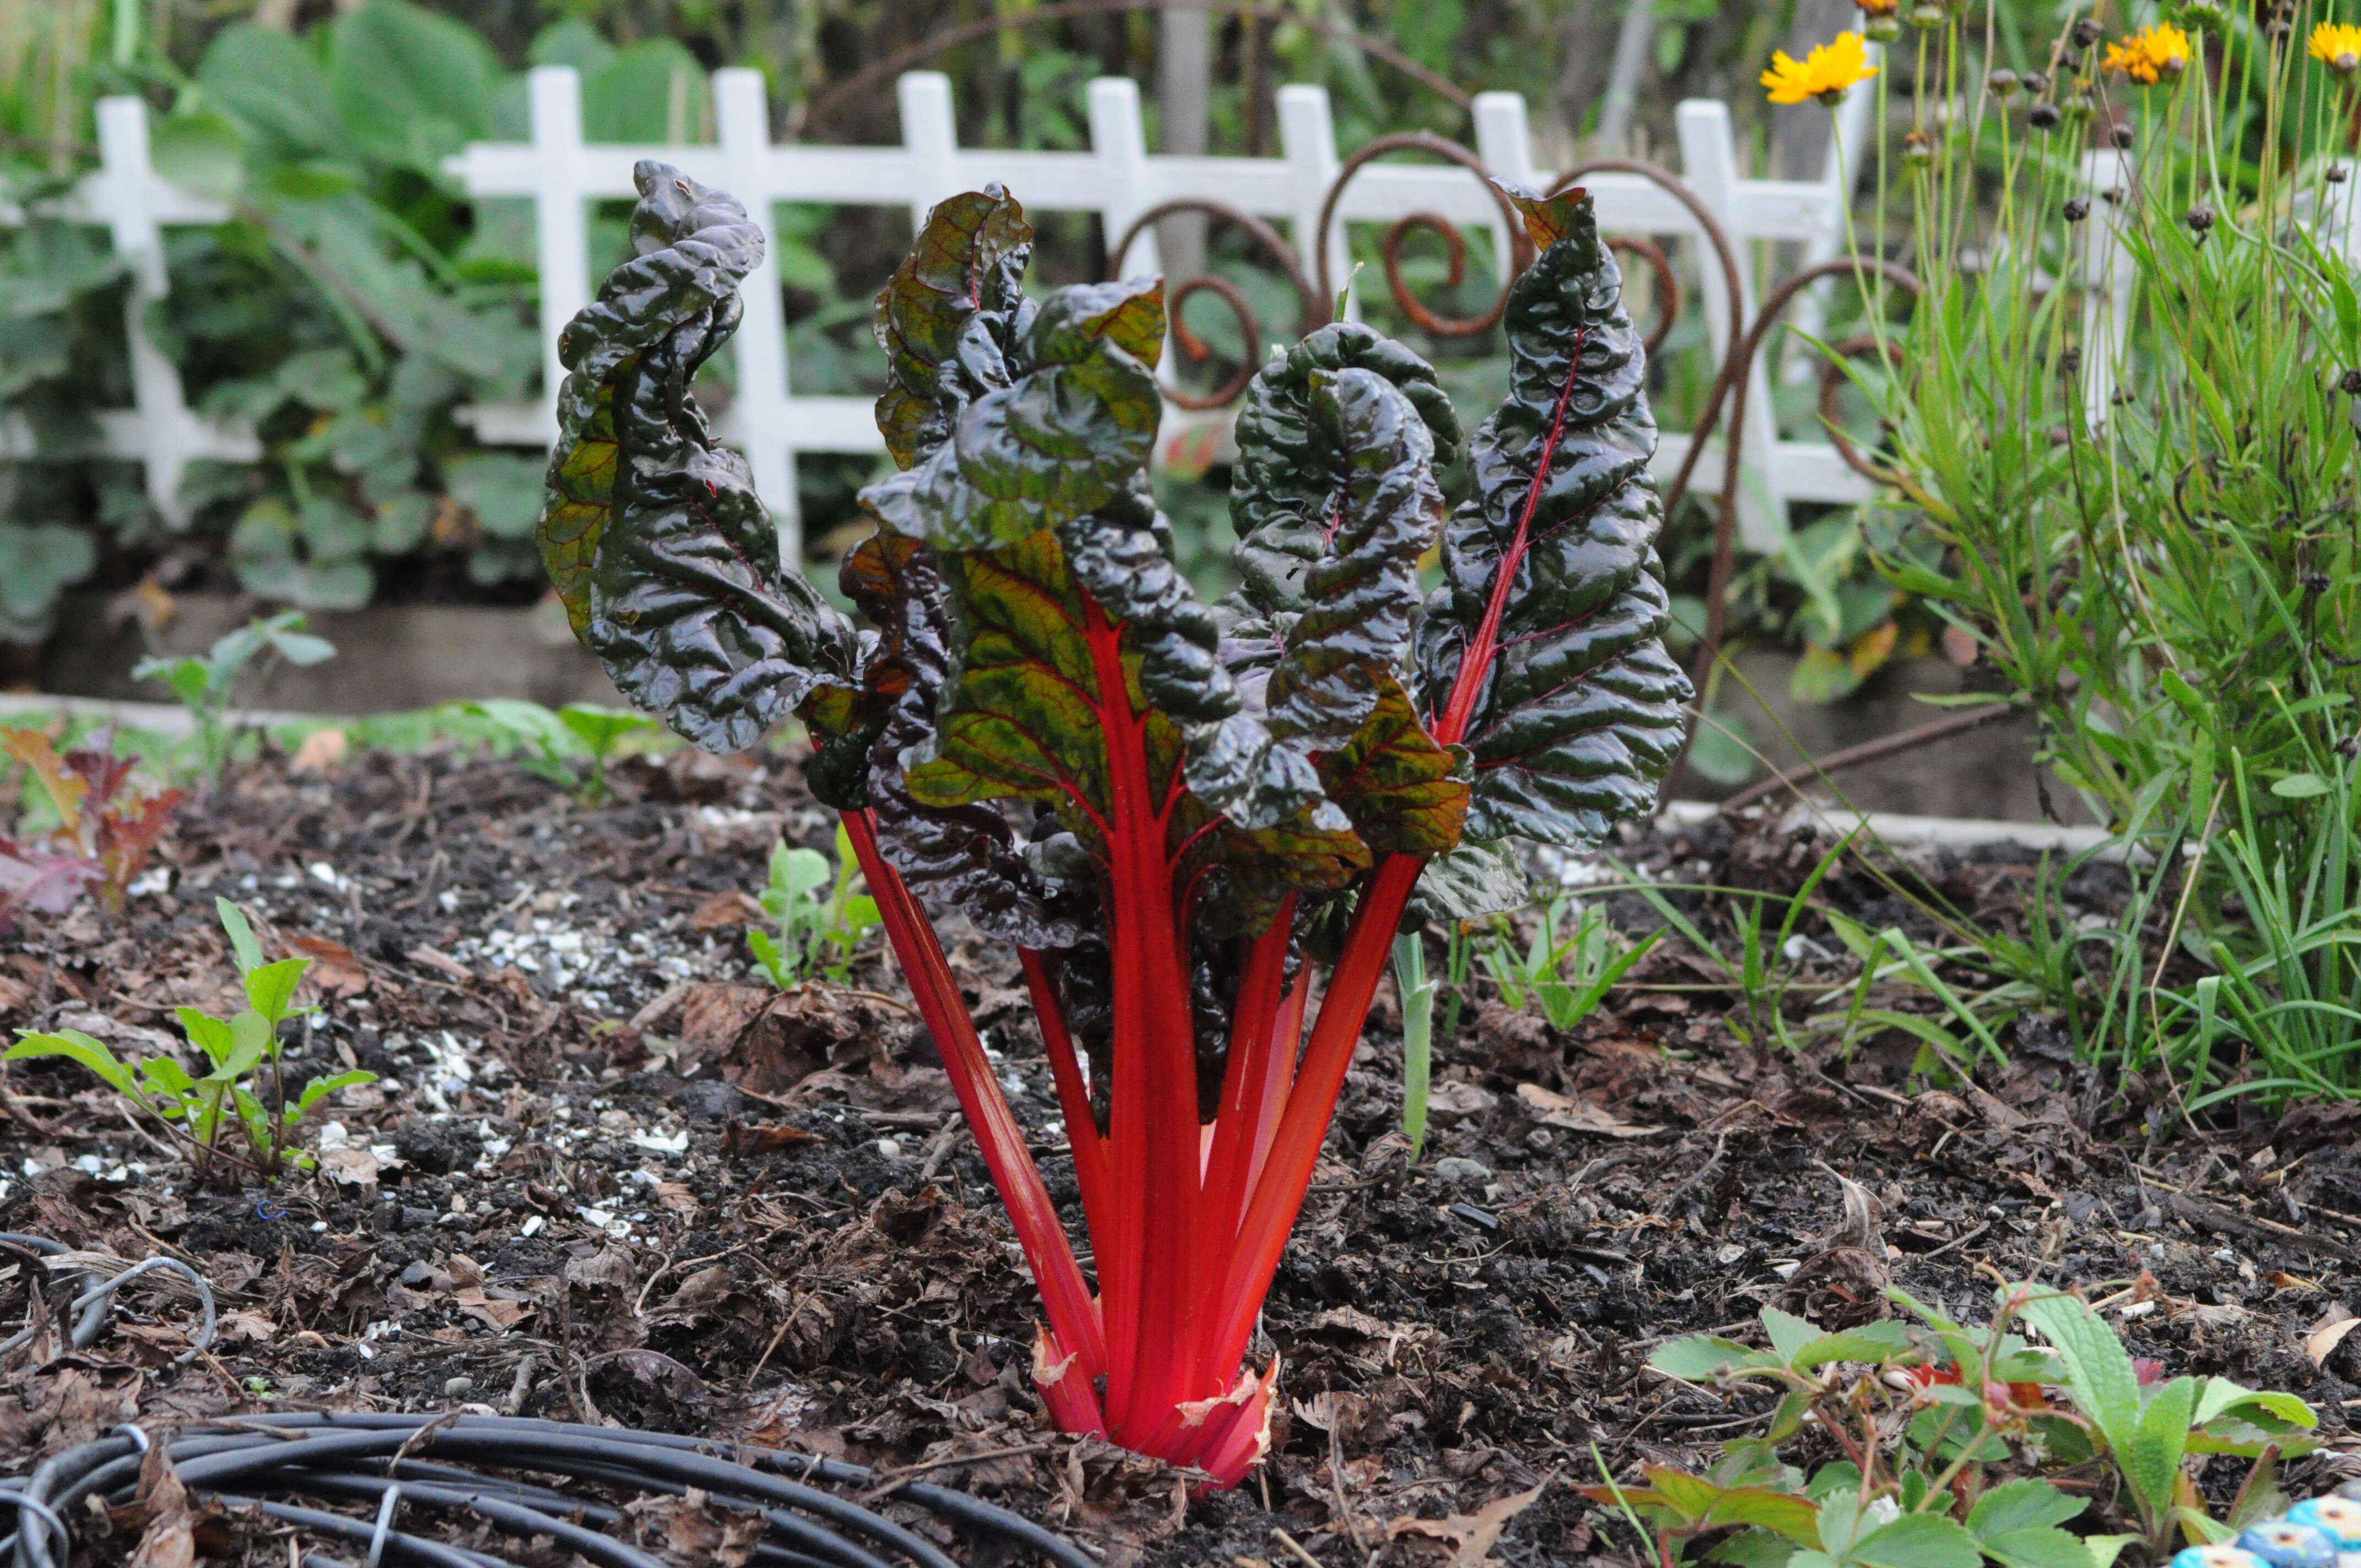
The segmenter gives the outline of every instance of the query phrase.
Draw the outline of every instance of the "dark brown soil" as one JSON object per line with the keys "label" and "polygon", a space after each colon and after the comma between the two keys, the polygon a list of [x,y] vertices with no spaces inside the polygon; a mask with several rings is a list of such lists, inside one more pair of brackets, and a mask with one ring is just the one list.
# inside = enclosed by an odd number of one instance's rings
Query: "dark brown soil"
{"label": "dark brown soil", "polygon": [[[260,763],[182,817],[158,881],[112,920],[90,907],[0,939],[0,1028],[78,1026],[140,1053],[162,1044],[175,1005],[229,1006],[233,975],[212,898],[240,899],[274,952],[312,954],[320,1011],[291,1070],[358,1064],[386,1076],[328,1110],[324,1170],[274,1184],[206,1183],[74,1069],[42,1062],[6,1069],[0,1225],[134,1258],[164,1252],[204,1271],[226,1314],[214,1354],[178,1366],[190,1303],[140,1288],[95,1345],[0,1367],[0,1464],[12,1470],[126,1419],[167,1422],[269,1407],[489,1409],[749,1437],[888,1467],[973,1454],[933,1471],[1063,1527],[1117,1563],[1300,1563],[1276,1530],[1328,1566],[1456,1562],[1450,1519],[1538,1487],[1488,1558],[1524,1568],[1631,1554],[1631,1541],[1571,1489],[1645,1463],[1691,1463],[1752,1422],[1739,1407],[1643,1370],[1651,1344],[1697,1329],[1747,1336],[1766,1303],[1836,1322],[1880,1315],[1888,1284],[1980,1320],[1998,1276],[2089,1285],[2153,1276],[2158,1305],[2124,1326],[2138,1355],[2301,1394],[2333,1443],[2284,1478],[2292,1491],[2345,1464],[2361,1335],[2314,1365],[2304,1336],[2361,1298],[2361,1169],[2350,1113],[2327,1108],[2199,1132],[2147,1085],[2095,1084],[2037,1020],[2018,1027],[2008,1070],[1939,1089],[1913,1077],[1915,1045],[1874,1040],[1850,1058],[1761,1055],[1732,1043],[1727,992],[1634,990],[1570,1036],[1483,1003],[1439,1048],[1434,1135],[1415,1168],[1399,1136],[1398,1016],[1381,1001],[1265,1319],[1285,1370],[1275,1457],[1237,1492],[1189,1498],[1168,1472],[1047,1429],[1026,1376],[1035,1304],[1001,1209],[890,963],[866,960],[849,989],[756,990],[741,938],[774,836],[826,849],[833,828],[783,762],[686,755],[625,769],[615,806],[589,811],[505,762],[370,752],[322,777]],[[1010,959],[952,944],[1021,1117],[1047,1124],[1055,1104]],[[1817,851],[1774,829],[1631,842],[1633,858],[1694,880],[1793,889]],[[2027,867],[1940,861],[1905,870],[1982,919],[2013,919]],[[1849,872],[1828,890],[1879,924],[1911,916],[1884,883]],[[1642,977],[1696,986],[1714,971],[1668,945]],[[1043,1154],[1051,1193],[1072,1206],[1071,1165]],[[2103,905],[2103,872],[2069,893]],[[1848,1212],[1840,1175],[1873,1201]]]}

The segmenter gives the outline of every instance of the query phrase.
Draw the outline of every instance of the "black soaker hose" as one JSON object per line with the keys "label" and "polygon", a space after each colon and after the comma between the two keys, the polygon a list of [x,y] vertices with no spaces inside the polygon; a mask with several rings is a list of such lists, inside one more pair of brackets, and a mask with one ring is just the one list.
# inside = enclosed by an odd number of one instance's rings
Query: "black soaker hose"
{"label": "black soaker hose", "polygon": [[[766,1528],[752,1558],[766,1568],[960,1568],[956,1559],[909,1528],[818,1485],[868,1490],[883,1479],[868,1468],[799,1453],[673,1435],[518,1418],[284,1411],[150,1436],[135,1426],[46,1459],[27,1478],[0,1481],[0,1508],[15,1509],[16,1530],[0,1540],[0,1558],[15,1568],[62,1568],[71,1544],[67,1520],[82,1517],[86,1497],[127,1502],[151,1442],[162,1442],[188,1491],[361,1550],[364,1567],[513,1568],[509,1560],[396,1528],[403,1510],[470,1515],[509,1536],[544,1536],[601,1568],[666,1568],[662,1560],[614,1532],[627,1521],[623,1510],[593,1497],[503,1475],[481,1475],[468,1465],[663,1496],[701,1491],[718,1509],[761,1517]],[[1055,1568],[1097,1568],[1092,1558],[1040,1525],[960,1491],[911,1482],[894,1494],[975,1538],[994,1539]],[[376,1503],[373,1519],[286,1502],[289,1497]],[[304,1560],[317,1568],[342,1568],[341,1560],[313,1552]]]}

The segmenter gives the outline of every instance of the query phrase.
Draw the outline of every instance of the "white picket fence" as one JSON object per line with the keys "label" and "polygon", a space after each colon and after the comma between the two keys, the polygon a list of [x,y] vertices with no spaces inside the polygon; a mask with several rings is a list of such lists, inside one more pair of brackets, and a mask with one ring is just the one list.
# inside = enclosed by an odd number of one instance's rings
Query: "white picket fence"
{"label": "white picket fence", "polygon": [[[1152,206],[1180,198],[1212,198],[1281,224],[1308,259],[1323,203],[1341,168],[1328,98],[1320,87],[1291,85],[1279,91],[1279,158],[1170,157],[1148,153],[1137,86],[1127,79],[1098,79],[1087,89],[1091,150],[1056,153],[960,148],[948,77],[915,71],[899,79],[901,146],[848,147],[772,144],[761,76],[737,69],[715,73],[716,143],[665,147],[586,143],[577,76],[566,67],[542,67],[530,73],[531,141],[473,144],[445,165],[475,197],[530,197],[536,211],[545,392],[540,403],[466,410],[479,440],[495,444],[545,445],[554,434],[557,330],[591,295],[588,203],[632,196],[631,166],[653,156],[740,195],[774,239],[773,203],[805,203],[905,207],[915,227],[942,197],[999,180],[1034,210],[1095,213],[1110,240]],[[225,210],[164,183],[148,162],[146,110],[137,98],[108,98],[98,108],[102,166],[77,187],[62,215],[108,226],[135,279],[126,318],[137,404],[101,415],[98,451],[145,465],[148,496],[167,517],[180,517],[180,477],[193,458],[257,459],[253,432],[191,411],[173,367],[144,337],[140,315],[169,287],[159,239],[163,225],[223,222]],[[1841,173],[1863,166],[1872,94],[1858,93],[1839,114],[1826,173],[1815,181],[1745,178],[1725,104],[1686,101],[1675,112],[1681,176],[1741,252],[1741,313],[1751,320],[1766,241],[1795,242],[1806,263],[1839,253],[1847,193]],[[781,520],[784,544],[796,540],[796,455],[882,451],[868,399],[794,392],[775,262],[769,254],[747,289],[736,354],[736,389],[721,433],[748,455],[760,493]],[[1860,501],[1870,488],[1824,440],[1779,437],[1765,369],[1756,365],[1749,397],[1739,514],[1746,544],[1765,551],[1784,541],[1789,503]],[[1365,168],[1338,202],[1344,222],[1386,222],[1422,213],[1497,234],[1491,255],[1505,258],[1498,209],[1477,179],[1458,167],[1390,161]],[[1635,175],[1608,172],[1585,181],[1610,233],[1699,238],[1693,214],[1660,188]],[[1475,100],[1476,152],[1499,178],[1540,185],[1523,101],[1516,93],[1485,93]],[[1729,305],[1718,268],[1698,268],[1702,309],[1716,357],[1727,350]],[[39,456],[22,424],[0,427],[0,459]],[[1135,242],[1124,269],[1134,274],[1156,269],[1152,229]],[[2091,278],[2105,278],[2112,228],[2094,223]],[[1226,417],[1174,412],[1167,436],[1186,436]],[[1666,432],[1657,461],[1668,475],[1687,453],[1687,437]],[[1342,222],[1327,236],[1332,276],[1347,276]],[[1700,489],[1719,484],[1719,460],[1709,453],[1696,469]],[[1815,325],[1814,300],[1795,306],[1798,324]]]}
{"label": "white picket fence", "polygon": [[[253,431],[235,422],[201,418],[188,407],[176,367],[148,340],[141,324],[148,305],[166,295],[170,283],[160,233],[165,225],[220,224],[231,215],[223,204],[191,195],[159,179],[151,165],[146,105],[137,97],[112,97],[96,106],[102,166],[80,181],[54,215],[110,229],[114,251],[129,272],[125,326],[135,401],[132,409],[101,411],[96,442],[78,448],[37,447],[33,433],[21,419],[0,421],[0,460],[102,455],[142,464],[148,498],[159,513],[175,524],[187,521],[180,487],[189,463],[201,458],[252,463],[262,455]],[[21,222],[21,214],[0,206],[0,222]]]}

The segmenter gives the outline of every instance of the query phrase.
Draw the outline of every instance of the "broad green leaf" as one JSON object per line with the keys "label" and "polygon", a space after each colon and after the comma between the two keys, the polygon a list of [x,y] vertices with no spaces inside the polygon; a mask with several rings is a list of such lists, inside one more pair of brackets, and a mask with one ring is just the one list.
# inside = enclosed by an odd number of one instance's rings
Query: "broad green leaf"
{"label": "broad green leaf", "polygon": [[1542,254],[1512,284],[1503,324],[1510,352],[1510,396],[1470,441],[1471,493],[1444,532],[1442,586],[1429,602],[1419,637],[1427,707],[1440,715],[1437,739],[1467,746],[1477,767],[1466,832],[1478,840],[1517,836],[1581,849],[1600,843],[1613,822],[1653,809],[1656,784],[1682,744],[1690,684],[1662,646],[1670,614],[1654,551],[1662,508],[1648,469],[1656,434],[1645,399],[1645,355],[1621,301],[1619,271],[1599,237],[1590,198],[1576,193],[1548,200],[1509,190]]}
{"label": "broad green leaf", "polygon": [[1737,1568],[1786,1568],[1796,1552],[1795,1543],[1770,1530],[1757,1528],[1748,1528],[1739,1531],[1709,1551],[1705,1560],[1711,1563],[1733,1564]]}
{"label": "broad green leaf", "polygon": [[1715,1499],[1706,1517],[1709,1528],[1746,1526],[1769,1530],[1803,1547],[1818,1547],[1817,1508],[1806,1499],[1765,1486],[1730,1487]]}
{"label": "broad green leaf", "polygon": [[655,728],[651,720],[634,712],[579,703],[569,704],[559,710],[557,717],[566,728],[595,755],[605,755],[625,736]]}
{"label": "broad green leaf", "polygon": [[1857,1539],[1845,1555],[1848,1562],[1872,1568],[1980,1568],[1982,1557],[1975,1540],[1963,1526],[1949,1519],[1928,1514],[1905,1515]]}
{"label": "broad green leaf", "polygon": [[1880,1322],[1818,1337],[1795,1352],[1789,1359],[1799,1371],[1839,1362],[1880,1363],[1910,1354],[1916,1347],[1906,1326],[1897,1322]]}
{"label": "broad green leaf", "polygon": [[2247,1415],[2257,1411],[2310,1431],[2317,1425],[2317,1414],[2301,1398],[2282,1391],[2253,1391],[2224,1378],[2211,1377],[2203,1379],[2191,1418],[2191,1426],[2203,1426],[2226,1414]]}
{"label": "broad green leaf", "polygon": [[151,161],[159,176],[178,188],[212,200],[227,201],[237,194],[245,180],[240,129],[225,115],[206,108],[168,115],[155,123],[151,130]]}
{"label": "broad green leaf", "polygon": [[242,21],[224,28],[207,47],[196,74],[206,101],[236,120],[245,134],[250,156],[269,164],[291,163],[336,153],[344,145],[344,132],[325,75],[314,52],[289,32]]}
{"label": "broad green leaf", "polygon": [[2002,1483],[1982,1492],[1971,1510],[1966,1523],[1971,1532],[1981,1539],[2022,1530],[2061,1525],[2084,1511],[2086,1502],[2061,1492],[2046,1480],[2025,1478]]}
{"label": "broad green leaf", "polygon": [[230,1057],[233,1047],[233,1033],[229,1021],[213,1017],[191,1007],[182,1006],[176,1009],[176,1014],[189,1040],[202,1050],[209,1060],[218,1067]]}
{"label": "broad green leaf", "polygon": [[137,1083],[131,1069],[119,1060],[105,1044],[82,1031],[67,1029],[50,1033],[23,1033],[18,1042],[0,1055],[0,1059],[16,1060],[60,1056],[86,1068],[119,1091],[137,1097]]}
{"label": "broad green leaf", "polygon": [[1670,1341],[1653,1349],[1647,1364],[1660,1373],[1695,1382],[1708,1381],[1730,1373],[1784,1370],[1784,1363],[1779,1355],[1723,1338],[1696,1335]]}
{"label": "broad green leaf", "polygon": [[270,1024],[261,1014],[249,1010],[236,1014],[230,1022],[233,1039],[232,1049],[207,1078],[209,1081],[236,1081],[245,1079],[267,1057],[272,1054],[275,1038]]}
{"label": "broad green leaf", "polygon": [[2119,1451],[2119,1460],[2127,1479],[2149,1509],[2159,1513],[2171,1500],[2175,1477],[2180,1475],[2197,1396],[2196,1380],[2186,1376],[2173,1378],[2151,1396],[2139,1420],[2127,1451]]}
{"label": "broad green leaf", "polygon": [[2096,1423],[2118,1455],[2126,1455],[2141,1420],[2141,1395],[2131,1360],[2113,1329],[2078,1298],[2038,1286],[2030,1286],[2019,1316],[2044,1333],[2064,1365],[2066,1386],[2080,1410]]}
{"label": "broad green leaf", "polygon": [[181,1063],[170,1056],[157,1056],[144,1059],[140,1064],[140,1074],[146,1084],[158,1098],[171,1101],[182,1101],[196,1091],[197,1085]]}
{"label": "broad green leaf", "polygon": [[441,177],[441,160],[486,131],[486,115],[500,72],[488,44],[474,29],[403,0],[368,0],[340,15],[331,27],[327,71],[330,92],[346,141],[368,158],[414,170],[433,181]]}
{"label": "broad green leaf", "polygon": [[[823,685],[851,685],[857,645],[851,624],[795,572],[782,569],[775,529],[741,458],[717,444],[688,389],[697,369],[735,330],[741,308],[735,292],[760,256],[763,235],[736,200],[653,160],[638,166],[632,232],[641,253],[614,270],[560,336],[560,357],[569,372],[559,397],[559,440],[550,466],[551,499],[537,529],[544,561],[576,630],[624,695],[698,746],[723,752],[745,749]],[[636,388],[635,400],[619,407],[616,388]],[[631,498],[628,514],[613,515],[618,494]]]}
{"label": "broad green leaf", "polygon": [[1515,848],[1503,841],[1480,842],[1465,839],[1449,853],[1428,861],[1411,902],[1411,913],[1422,920],[1438,923],[1472,920],[1496,913],[1521,909],[1535,900],[1530,880]]}
{"label": "broad green leaf", "polygon": [[1807,1320],[1774,1308],[1764,1308],[1759,1315],[1773,1349],[1784,1361],[1791,1361],[1807,1345],[1824,1337],[1824,1332]]}
{"label": "broad green leaf", "polygon": [[269,1024],[276,1025],[290,1015],[293,996],[312,961],[308,959],[292,959],[273,962],[248,970],[244,977],[245,991],[252,1006]]}
{"label": "broad green leaf", "polygon": [[240,908],[227,898],[217,895],[215,902],[217,915],[231,942],[241,977],[262,966],[264,961],[259,944]]}
{"label": "broad green leaf", "polygon": [[363,1069],[353,1069],[339,1073],[316,1077],[307,1081],[294,1103],[287,1107],[286,1119],[291,1125],[328,1096],[343,1089],[376,1081],[378,1075]]}
{"label": "broad green leaf", "polygon": [[2092,1552],[2081,1539],[2053,1526],[2028,1527],[1981,1537],[1978,1542],[1984,1553],[2009,1568],[2096,1568]]}
{"label": "broad green leaf", "polygon": [[2298,773],[2280,778],[2270,784],[2269,789],[2273,795],[2286,799],[2310,799],[2330,793],[2334,785],[2318,774],[2310,773]]}

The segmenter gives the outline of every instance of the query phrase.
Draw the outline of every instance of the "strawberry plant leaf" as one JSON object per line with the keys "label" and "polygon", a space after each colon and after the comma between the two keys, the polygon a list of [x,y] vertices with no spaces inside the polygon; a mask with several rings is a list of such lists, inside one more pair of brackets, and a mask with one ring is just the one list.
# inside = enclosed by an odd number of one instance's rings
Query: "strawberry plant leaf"
{"label": "strawberry plant leaf", "polygon": [[1671,1341],[1655,1348],[1648,1357],[1648,1365],[1665,1375],[1694,1382],[1707,1381],[1729,1374],[1752,1371],[1784,1371],[1785,1362],[1774,1353],[1759,1350],[1725,1338],[1694,1335]]}
{"label": "strawberry plant leaf", "polygon": [[2014,1532],[2062,1525],[2085,1510],[2085,1501],[2064,1494],[2046,1480],[2022,1477],[1990,1487],[1978,1497],[1966,1520],[1970,1531],[1982,1541]]}
{"label": "strawberry plant leaf", "polygon": [[2040,1287],[2028,1287],[2018,1314],[2048,1338],[2064,1367],[2066,1386],[2081,1412],[2094,1421],[2116,1454],[2127,1456],[2141,1419],[2141,1390],[2129,1355],[2114,1331],[2079,1298]]}
{"label": "strawberry plant leaf", "polygon": [[1958,1521],[1927,1513],[1904,1516],[1857,1539],[1845,1554],[1845,1561],[1869,1568],[1980,1568],[1982,1557],[1975,1538]]}
{"label": "strawberry plant leaf", "polygon": [[548,469],[551,499],[538,527],[544,560],[576,630],[621,691],[694,743],[719,751],[743,750],[821,685],[850,684],[857,647],[849,623],[794,571],[781,571],[775,531],[742,459],[717,444],[689,389],[697,370],[734,331],[741,310],[736,291],[760,257],[762,235],[735,199],[699,185],[668,166],[643,160],[633,173],[642,198],[631,217],[636,258],[616,269],[560,337],[560,358],[570,372],[559,398],[560,437]]}
{"label": "strawberry plant leaf", "polygon": [[1660,641],[1670,618],[1654,545],[1662,510],[1648,467],[1656,432],[1644,398],[1644,350],[1621,301],[1619,270],[1598,235],[1590,198],[1577,192],[1548,199],[1509,189],[1542,255],[1512,285],[1504,323],[1510,356],[1510,394],[1469,443],[1474,493],[1455,512],[1443,538],[1444,584],[1430,599],[1421,632],[1421,663],[1439,739],[1466,744],[1477,767],[1466,832],[1481,840],[1513,836],[1585,849],[1601,841],[1611,823],[1652,809],[1656,782],[1678,752],[1690,685]]}

